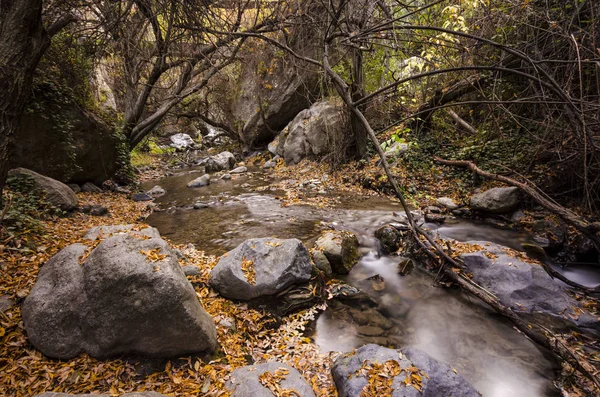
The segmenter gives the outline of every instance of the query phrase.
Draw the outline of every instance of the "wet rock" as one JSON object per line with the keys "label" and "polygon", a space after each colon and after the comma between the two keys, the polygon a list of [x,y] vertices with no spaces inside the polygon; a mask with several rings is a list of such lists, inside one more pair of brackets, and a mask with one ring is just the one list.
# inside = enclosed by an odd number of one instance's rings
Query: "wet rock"
{"label": "wet rock", "polygon": [[387,254],[393,253],[397,251],[401,246],[402,240],[402,232],[395,227],[389,224],[381,227],[375,232],[375,236],[379,241],[382,253]]}
{"label": "wet rock", "polygon": [[133,232],[116,234],[104,240],[92,250],[84,261],[87,245],[73,244],[60,251],[42,267],[34,286],[22,307],[23,320],[30,342],[46,356],[61,359],[70,359],[83,352],[100,359],[124,354],[135,354],[154,357],[178,357],[188,354],[211,351],[217,348],[216,331],[212,319],[203,309],[193,288],[186,278],[171,247],[161,238],[140,239]]}
{"label": "wet rock", "polygon": [[81,212],[92,215],[93,216],[103,216],[108,214],[109,212],[107,208],[101,205],[86,205],[81,208]]}
{"label": "wet rock", "polygon": [[134,193],[132,196],[132,200],[136,202],[149,201],[151,201],[153,198],[147,194],[145,193]]}
{"label": "wet rock", "polygon": [[447,197],[441,197],[436,200],[437,204],[444,208],[445,208],[450,211],[454,210],[458,208],[458,206],[451,198]]}
{"label": "wet rock", "polygon": [[425,213],[424,218],[426,222],[435,223],[443,223],[447,219],[444,215],[436,213],[432,213],[428,212],[429,213]]}
{"label": "wet rock", "polygon": [[526,216],[523,211],[519,210],[517,210],[510,216],[510,220],[511,222],[516,223],[520,222]]}
{"label": "wet rock", "polygon": [[205,167],[206,172],[216,172],[226,170],[230,170],[234,168],[236,160],[234,156],[231,152],[225,151],[210,157],[206,160]]}
{"label": "wet rock", "polygon": [[81,190],[82,192],[91,193],[102,193],[102,189],[90,182],[87,182],[82,185],[81,186]]}
{"label": "wet rock", "polygon": [[[517,313],[526,317],[533,317],[549,328],[554,328],[559,331],[576,325],[583,330],[600,333],[600,324],[596,317],[590,316],[582,306],[570,294],[563,284],[549,276],[542,266],[525,262],[507,254],[504,247],[492,243],[478,242],[468,242],[468,244],[476,244],[485,248],[481,251],[461,255],[462,259],[470,272],[474,281],[498,297],[500,303],[513,309]],[[583,312],[580,316],[579,309]]]}
{"label": "wet rock", "polygon": [[201,274],[199,267],[191,265],[186,265],[188,266],[183,266],[182,269],[183,271],[186,276],[200,276]]}
{"label": "wet rock", "polygon": [[323,252],[330,264],[334,273],[341,274],[348,274],[358,261],[358,239],[353,233],[342,231],[326,231],[319,237],[315,243],[315,249]]}
{"label": "wet rock", "polygon": [[208,208],[209,206],[209,204],[202,202],[195,202],[193,208],[197,210],[197,209],[201,209]]}
{"label": "wet rock", "polygon": [[288,125],[285,132],[280,133],[280,145],[283,145],[283,157],[286,164],[297,164],[304,158],[315,158],[331,152],[331,151],[340,146],[343,140],[343,113],[342,108],[331,103],[325,101],[315,103],[308,109],[301,111]]}
{"label": "wet rock", "polygon": [[235,168],[229,172],[232,174],[239,174],[244,173],[248,171],[247,167],[243,166],[241,166],[239,167]]}
{"label": "wet rock", "polygon": [[182,150],[190,148],[194,146],[194,140],[187,134],[183,133],[179,133],[174,135],[173,134],[170,138],[171,142],[171,147],[172,147],[178,150]]}
{"label": "wet rock", "polygon": [[[401,397],[439,397],[444,396],[479,397],[480,395],[463,377],[454,372],[450,366],[433,358],[420,350],[412,348],[407,348],[396,350],[387,348],[373,344],[368,344],[358,349],[354,352],[339,356],[335,361],[332,368],[332,374],[340,397],[359,397],[369,382],[368,375],[360,372],[364,364],[383,364],[389,361],[395,361],[404,370],[393,378],[391,386],[393,391],[391,395]],[[408,375],[406,369],[414,366],[421,372],[422,392],[410,385],[406,385],[404,381]]]}
{"label": "wet rock", "polygon": [[187,187],[190,188],[194,188],[206,186],[210,184],[210,175],[208,174],[204,174],[204,175],[193,180],[187,183]]}
{"label": "wet rock", "polygon": [[440,214],[442,211],[439,207],[433,206],[429,206],[425,208],[425,212],[436,214]]}
{"label": "wet rock", "polygon": [[245,241],[221,257],[217,265],[212,269],[210,277],[210,285],[223,296],[230,299],[249,300],[263,296],[275,295],[291,285],[305,283],[310,279],[312,268],[309,252],[303,244],[297,239],[254,238]]}
{"label": "wet rock", "polygon": [[414,269],[414,263],[412,259],[408,258],[403,258],[398,262],[397,266],[398,272],[401,276],[405,276],[411,273]]}
{"label": "wet rock", "polygon": [[14,300],[10,298],[11,297],[7,295],[4,295],[0,296],[0,313],[3,313],[9,309],[15,304]]}
{"label": "wet rock", "polygon": [[471,209],[496,214],[501,214],[510,212],[516,209],[520,202],[519,191],[517,187],[507,187],[503,188],[493,188],[472,196],[470,202]]}
{"label": "wet rock", "polygon": [[74,193],[80,193],[82,191],[80,186],[77,184],[72,183],[67,185],[67,186],[72,189]]}
{"label": "wet rock", "polygon": [[225,180],[230,180],[232,179],[232,175],[229,173],[225,173],[227,174],[223,174],[220,179]]}
{"label": "wet rock", "polygon": [[226,384],[226,388],[231,392],[231,397],[272,397],[275,395],[269,389],[262,384],[259,377],[267,372],[280,375],[284,378],[278,384],[282,390],[294,391],[293,395],[299,397],[314,397],[315,395],[310,385],[296,369],[286,364],[278,362],[269,362],[261,364],[247,366],[234,370],[230,379]]}
{"label": "wet rock", "polygon": [[[41,394],[36,395],[33,397],[110,397],[110,394],[70,394],[64,393],[46,392]],[[148,391],[150,392],[137,392],[127,393],[120,396],[121,397],[168,397],[164,395],[156,392]]]}
{"label": "wet rock", "polygon": [[49,203],[65,211],[70,211],[74,209],[78,206],[78,199],[73,190],[63,183],[30,170],[23,168],[16,168],[8,171],[8,176],[19,179],[30,179],[33,183],[35,187],[45,193],[46,199]]}
{"label": "wet rock", "polygon": [[324,273],[326,277],[332,277],[332,269],[330,264],[327,258],[323,252],[318,250],[311,250],[311,256],[313,261],[316,267]]}
{"label": "wet rock", "polygon": [[166,190],[160,186],[158,185],[156,185],[146,192],[146,194],[152,197],[160,197],[166,194]]}

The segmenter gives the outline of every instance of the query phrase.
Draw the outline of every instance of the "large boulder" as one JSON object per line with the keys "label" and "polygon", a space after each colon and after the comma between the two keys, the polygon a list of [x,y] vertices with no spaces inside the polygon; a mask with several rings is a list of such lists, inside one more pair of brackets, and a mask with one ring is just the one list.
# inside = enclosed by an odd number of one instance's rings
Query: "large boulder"
{"label": "large boulder", "polygon": [[293,284],[299,284],[306,283],[311,277],[312,266],[310,256],[306,247],[297,239],[253,238],[245,241],[221,257],[218,263],[212,270],[210,276],[210,285],[223,296],[230,299],[249,300],[263,296],[275,295]]}
{"label": "large boulder", "polygon": [[[22,307],[24,325],[31,343],[47,356],[60,359],[70,359],[83,352],[99,358],[128,354],[138,354],[154,357],[177,357],[188,354],[214,351],[217,345],[216,330],[212,319],[202,307],[193,288],[186,278],[178,262],[176,252],[151,229],[145,234],[139,231],[122,232],[127,226],[120,225],[91,251],[83,244],[73,244],[60,251],[43,266],[34,286]],[[103,237],[102,230],[91,231],[90,239]]]}
{"label": "large boulder", "polygon": [[493,188],[472,196],[470,202],[471,209],[496,214],[500,214],[512,212],[517,208],[520,202],[519,191],[517,187],[507,187],[503,188]]}
{"label": "large boulder", "polygon": [[471,241],[467,243],[479,249],[469,253],[460,255],[472,277],[473,281],[495,295],[502,304],[512,309],[521,316],[532,317],[549,327],[560,331],[574,325],[593,333],[600,333],[600,323],[595,316],[587,315],[587,310],[572,296],[564,284],[550,277],[540,264],[523,262],[514,255],[508,255],[511,251],[504,247],[496,244],[485,242]]}
{"label": "large boulder", "polygon": [[170,146],[178,150],[183,150],[194,147],[195,143],[193,139],[192,139],[190,135],[183,133],[178,133],[171,136],[170,137],[171,142],[172,142]]}
{"label": "large boulder", "polygon": [[74,103],[70,104],[55,100],[50,89],[45,86],[43,92],[36,96],[36,106],[23,114],[20,130],[15,140],[14,152],[10,162],[12,167],[22,167],[30,169],[66,183],[81,183],[90,182],[99,185],[114,176],[119,167],[120,147],[124,148],[122,140],[114,131],[114,129],[97,116]]}
{"label": "large boulder", "polygon": [[72,189],[63,183],[56,180],[33,171],[23,168],[15,168],[8,172],[8,177],[21,178],[30,178],[33,182],[36,188],[43,192],[45,195],[47,200],[53,205],[63,210],[68,211],[75,209],[78,205],[78,199]]}
{"label": "large boulder", "polygon": [[315,103],[308,109],[301,111],[288,125],[279,137],[279,151],[282,151],[282,156],[287,164],[296,164],[306,157],[315,158],[326,154],[341,146],[344,136],[343,130],[344,126],[342,108],[331,103],[324,101]]}
{"label": "large boulder", "polygon": [[233,169],[235,165],[236,161],[234,156],[231,152],[225,151],[213,156],[208,158],[205,163],[205,168],[206,172],[216,172],[220,171]]}
{"label": "large boulder", "polygon": [[325,231],[315,242],[315,249],[323,252],[329,262],[334,273],[341,274],[348,274],[358,261],[359,257],[358,248],[358,240],[355,234],[344,231],[332,231]]}
{"label": "large boulder", "polygon": [[[448,365],[433,358],[418,349],[406,348],[399,350],[390,349],[373,344],[368,344],[350,353],[341,356],[336,359],[332,368],[332,374],[340,397],[359,397],[370,386],[380,386],[379,394],[395,397],[439,397],[443,396],[454,397],[481,397],[478,391]],[[389,389],[385,389],[384,382],[391,378]],[[380,379],[385,379],[380,385],[376,385]]]}
{"label": "large boulder", "polygon": [[310,385],[297,370],[290,366],[279,362],[269,362],[267,363],[247,366],[236,369],[231,375],[230,380],[226,383],[226,387],[231,394],[231,397],[273,397],[275,394],[266,385],[270,386],[276,390],[279,386],[279,390],[286,395],[293,395],[299,397],[314,397],[315,395]]}

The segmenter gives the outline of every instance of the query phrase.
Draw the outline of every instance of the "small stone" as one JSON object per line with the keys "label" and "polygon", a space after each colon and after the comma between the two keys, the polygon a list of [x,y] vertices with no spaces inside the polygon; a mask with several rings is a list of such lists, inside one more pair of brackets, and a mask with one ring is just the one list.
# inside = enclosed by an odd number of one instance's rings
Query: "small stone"
{"label": "small stone", "polygon": [[426,213],[424,217],[426,222],[435,223],[443,223],[445,220],[446,219],[444,215],[432,213]]}
{"label": "small stone", "polygon": [[437,204],[451,211],[456,209],[458,206],[451,198],[447,197],[441,197],[436,200]]}
{"label": "small stone", "polygon": [[90,182],[86,182],[81,186],[81,190],[82,192],[91,193],[102,193],[102,189]]}
{"label": "small stone", "polygon": [[382,328],[374,326],[370,326],[366,325],[368,326],[361,326],[357,328],[358,333],[362,335],[369,336],[379,336],[383,335],[384,331]]}
{"label": "small stone", "polygon": [[209,206],[209,204],[201,202],[196,202],[193,207],[193,208],[197,210],[200,209],[208,208]]}
{"label": "small stone", "polygon": [[22,289],[17,291],[16,296],[17,298],[22,299],[26,298],[29,294],[30,293],[26,290]]}
{"label": "small stone", "polygon": [[272,160],[266,161],[262,168],[265,169],[270,169],[275,167],[276,166],[276,162]]}
{"label": "small stone", "polygon": [[332,269],[330,264],[327,258],[323,252],[318,250],[314,250],[311,252],[311,256],[316,267],[324,273],[328,277],[332,277]]}
{"label": "small stone", "polygon": [[200,276],[201,274],[200,270],[197,266],[189,265],[187,266],[183,266],[182,269],[185,275],[188,276]]}
{"label": "small stone", "polygon": [[89,214],[93,216],[103,216],[108,214],[109,212],[107,208],[101,205],[87,205],[82,207],[81,211],[84,213]]}
{"label": "small stone", "polygon": [[230,180],[232,179],[232,175],[229,173],[225,173],[227,174],[222,175],[220,179],[225,180]]}
{"label": "small stone", "polygon": [[78,193],[82,191],[80,186],[77,184],[69,184],[67,185],[73,192]]}
{"label": "small stone", "polygon": [[231,174],[239,174],[247,172],[247,167],[243,166],[240,166],[230,171]]}
{"label": "small stone", "polygon": [[439,207],[433,206],[430,206],[426,207],[426,212],[429,212],[435,214],[439,214],[441,213],[441,209]]}
{"label": "small stone", "polygon": [[240,186],[242,188],[248,188],[252,186],[248,183],[245,183]]}
{"label": "small stone", "polygon": [[4,295],[0,296],[0,313],[4,313],[4,312],[12,307],[15,303],[13,299],[12,299],[7,295]]}
{"label": "small stone", "polygon": [[189,188],[194,188],[206,186],[210,184],[210,175],[208,174],[204,174],[204,175],[193,180],[188,183],[187,186]]}
{"label": "small stone", "polygon": [[152,197],[159,197],[164,195],[165,193],[166,195],[166,190],[160,186],[158,185],[156,185],[146,192],[146,194]]}
{"label": "small stone", "polygon": [[414,265],[413,261],[409,258],[402,258],[399,262],[397,266],[398,272],[401,276],[405,276],[409,274],[413,271],[414,267]]}
{"label": "small stone", "polygon": [[153,199],[148,194],[144,193],[134,193],[132,197],[132,200],[136,202],[146,201],[150,201]]}

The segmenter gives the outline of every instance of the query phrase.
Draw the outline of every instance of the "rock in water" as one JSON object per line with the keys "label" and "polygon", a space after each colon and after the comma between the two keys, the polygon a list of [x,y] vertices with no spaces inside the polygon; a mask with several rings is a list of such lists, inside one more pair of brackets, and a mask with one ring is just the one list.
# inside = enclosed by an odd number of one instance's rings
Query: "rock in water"
{"label": "rock in water", "polygon": [[231,174],[239,174],[247,172],[247,167],[243,166],[240,166],[230,171]]}
{"label": "rock in water", "polygon": [[334,273],[343,274],[348,274],[358,261],[359,257],[358,250],[358,242],[357,237],[353,233],[342,231],[326,231],[315,243],[315,249],[322,251],[328,260]]}
{"label": "rock in water", "polygon": [[8,177],[23,178],[31,178],[36,188],[45,193],[48,202],[62,210],[67,211],[75,209],[78,205],[78,198],[70,187],[61,182],[24,168],[15,168],[8,172]]}
{"label": "rock in water", "polygon": [[381,227],[375,232],[375,236],[379,241],[381,249],[384,254],[388,254],[396,252],[401,246],[402,240],[402,232],[393,226],[388,224]]}
{"label": "rock in water", "polygon": [[47,356],[60,359],[70,359],[85,351],[93,357],[102,358],[125,354],[138,354],[155,357],[177,357],[188,354],[214,351],[217,345],[216,330],[211,317],[205,312],[179,264],[175,253],[163,239],[150,233],[141,238],[139,233],[131,232],[112,234],[93,249],[84,261],[87,245],[74,244],[62,250],[48,261],[42,268],[34,286],[22,307],[23,319],[28,336],[32,344]]}
{"label": "rock in water", "polygon": [[246,240],[231,251],[222,256],[218,263],[212,270],[210,276],[210,285],[223,296],[230,299],[249,300],[262,296],[275,295],[291,285],[305,283],[311,278],[312,266],[309,253],[306,247],[297,239],[254,238]]}
{"label": "rock in water", "polygon": [[193,188],[206,186],[210,184],[210,175],[208,174],[204,174],[204,175],[193,180],[188,183],[187,186],[189,188]]}
{"label": "rock in water", "polygon": [[277,379],[282,378],[281,380],[276,382],[281,388],[281,392],[289,391],[295,393],[289,394],[298,397],[314,397],[315,395],[310,385],[296,369],[286,364],[278,362],[270,362],[262,364],[246,366],[236,369],[231,375],[230,380],[226,383],[226,387],[231,393],[231,397],[273,397],[275,394],[261,383],[261,376],[269,380],[269,376],[273,376]]}
{"label": "rock in water", "polygon": [[166,190],[160,186],[158,185],[156,185],[146,192],[146,194],[152,197],[160,197],[166,194]]}
{"label": "rock in water", "polygon": [[231,170],[235,165],[235,157],[231,152],[225,151],[210,157],[206,160],[205,167],[206,172],[216,172],[226,170]]}
{"label": "rock in water", "polygon": [[[418,349],[408,348],[397,350],[387,348],[373,344],[368,344],[352,352],[338,357],[335,361],[332,368],[332,374],[340,397],[359,397],[369,384],[370,379],[376,379],[379,372],[385,372],[385,369],[373,370],[374,364],[383,364],[392,361],[398,364],[400,373],[395,376],[388,374],[392,379],[390,394],[385,395],[403,397],[480,397],[480,393],[461,376],[454,372],[450,366],[431,357]],[[416,387],[405,383],[406,378],[415,375],[420,381],[420,390]]]}
{"label": "rock in water", "polygon": [[188,134],[182,133],[177,133],[179,134],[172,135],[170,138],[171,142],[172,142],[171,146],[176,149],[181,150],[189,148],[194,146],[194,141]]}
{"label": "rock in water", "polygon": [[520,202],[518,187],[506,187],[504,188],[493,188],[472,196],[470,202],[471,209],[495,214],[499,214],[511,212],[517,208]]}

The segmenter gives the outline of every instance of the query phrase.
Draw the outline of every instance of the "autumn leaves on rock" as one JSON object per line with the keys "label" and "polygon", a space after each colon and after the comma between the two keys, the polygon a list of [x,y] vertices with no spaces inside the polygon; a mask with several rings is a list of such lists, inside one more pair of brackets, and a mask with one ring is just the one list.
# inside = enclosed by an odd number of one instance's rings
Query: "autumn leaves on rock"
{"label": "autumn leaves on rock", "polygon": [[160,237],[155,229],[147,228],[150,232],[145,233],[134,230],[121,232],[113,227],[108,229],[115,234],[103,234],[101,229],[88,234],[89,239],[107,236],[91,249],[81,244],[73,244],[62,250],[43,266],[37,281],[23,306],[23,319],[29,338],[33,345],[49,357],[70,359],[85,351],[93,357],[109,357],[122,354],[139,354],[158,357],[176,357],[188,354],[215,350],[217,346],[215,326],[211,317],[204,311],[191,285],[186,278],[172,248]]}

